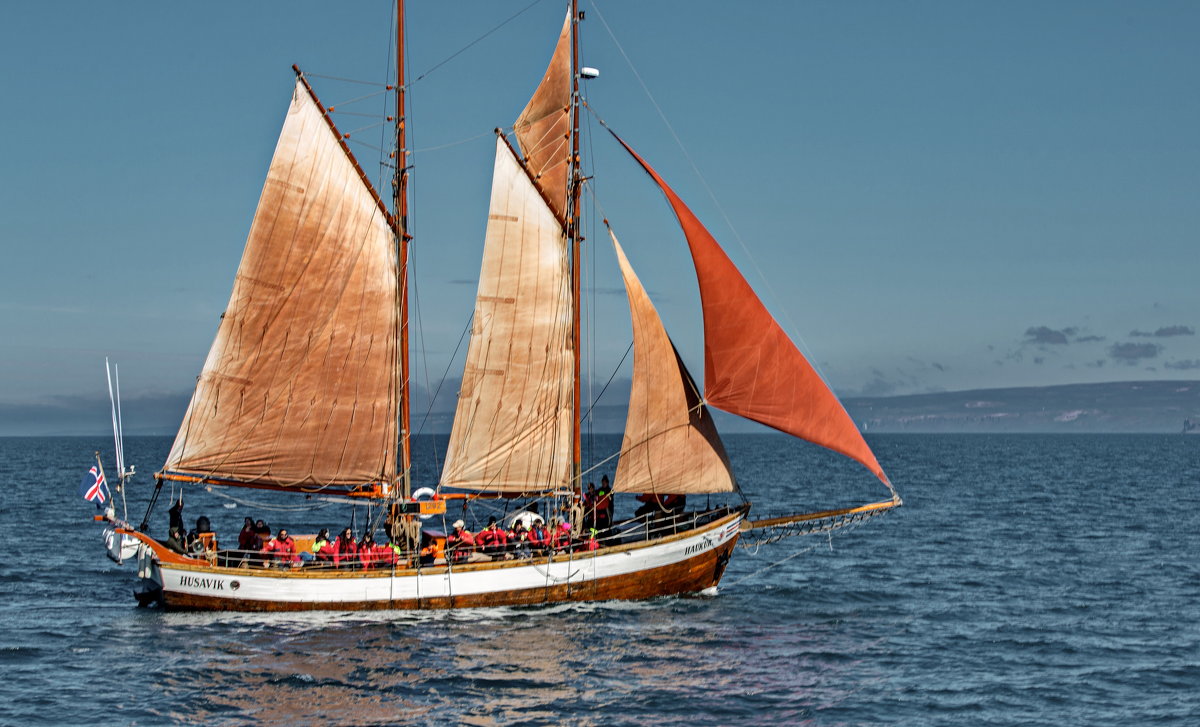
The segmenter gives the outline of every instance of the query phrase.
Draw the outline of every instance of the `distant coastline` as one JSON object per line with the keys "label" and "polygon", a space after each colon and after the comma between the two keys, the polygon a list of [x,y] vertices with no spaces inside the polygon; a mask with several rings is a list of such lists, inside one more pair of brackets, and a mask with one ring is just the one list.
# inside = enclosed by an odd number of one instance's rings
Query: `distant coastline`
{"label": "distant coastline", "polygon": [[[881,397],[845,397],[844,403],[851,416],[866,433],[1183,433],[1184,421],[1200,422],[1200,380],[1140,381],[987,389]],[[110,433],[107,396],[84,400],[78,398],[40,405],[0,404],[0,436],[88,436]],[[127,435],[175,435],[187,407],[188,394],[172,394],[125,400],[122,410]],[[414,427],[427,434],[446,434],[453,416],[453,401],[440,401],[427,416],[414,414]],[[592,431],[599,433],[621,433],[625,421],[625,407],[600,405],[592,409]],[[773,431],[722,412],[713,412],[718,428],[727,434]],[[414,412],[425,412],[429,402],[414,401]],[[443,387],[454,392],[457,386]]]}
{"label": "distant coastline", "polygon": [[1200,420],[1200,381],[1148,381],[989,389],[890,397],[850,398],[844,401],[848,410],[865,432],[1006,432],[1182,433],[1186,420]]}

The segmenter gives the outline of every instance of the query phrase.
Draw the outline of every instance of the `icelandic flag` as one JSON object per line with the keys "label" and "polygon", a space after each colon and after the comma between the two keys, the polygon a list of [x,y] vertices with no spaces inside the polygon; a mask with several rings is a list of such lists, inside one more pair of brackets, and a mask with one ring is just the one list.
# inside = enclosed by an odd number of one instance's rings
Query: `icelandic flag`
{"label": "icelandic flag", "polygon": [[80,494],[84,499],[94,502],[99,509],[106,502],[108,495],[108,490],[104,475],[96,465],[93,465],[87,474],[83,476],[79,490]]}

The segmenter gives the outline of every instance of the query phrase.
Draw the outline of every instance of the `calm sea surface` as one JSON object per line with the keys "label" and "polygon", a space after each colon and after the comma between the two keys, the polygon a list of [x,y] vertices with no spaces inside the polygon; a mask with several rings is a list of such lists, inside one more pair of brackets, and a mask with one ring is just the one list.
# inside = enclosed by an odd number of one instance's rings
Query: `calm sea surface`
{"label": "calm sea surface", "polygon": [[[112,451],[107,438],[0,438],[0,517],[8,553],[0,562],[0,725],[191,724],[224,725],[528,724],[619,725],[773,724],[850,725],[1200,725],[1200,436],[1017,436],[875,435],[871,444],[907,502],[905,508],[841,535],[801,538],[735,554],[716,597],[444,613],[170,614],[133,607],[134,568],[106,560],[91,505],[77,498],[76,488],[94,450]],[[760,513],[885,499],[883,486],[835,456],[785,437],[730,436],[729,453],[744,489]],[[189,489],[184,519],[207,513],[228,543],[245,516],[264,517],[275,527],[343,526],[351,514],[341,505],[307,513],[267,510],[267,504],[299,504],[270,494],[236,491],[237,501]],[[140,438],[127,443],[130,461],[149,474],[165,459],[169,438]],[[138,476],[130,490],[130,518],[140,520],[150,489],[150,477]],[[436,465],[427,445],[416,459],[428,474]],[[166,506],[159,506],[151,531],[166,530]]]}

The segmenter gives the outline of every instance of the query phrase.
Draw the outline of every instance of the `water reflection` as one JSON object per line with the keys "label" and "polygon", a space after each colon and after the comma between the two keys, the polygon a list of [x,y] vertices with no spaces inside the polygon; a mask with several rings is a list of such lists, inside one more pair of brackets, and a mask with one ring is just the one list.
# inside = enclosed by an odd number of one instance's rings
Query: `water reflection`
{"label": "water reflection", "polygon": [[802,721],[877,687],[883,678],[868,656],[881,652],[885,639],[841,622],[818,624],[781,623],[761,613],[742,612],[754,603],[736,595],[711,599],[669,599],[647,603],[467,610],[445,613],[262,615],[165,615],[162,628],[180,634],[175,653],[163,655],[165,704],[154,713],[169,720],[215,724],[285,725],[323,722],[340,725],[409,724],[435,721],[483,726],[563,721],[581,725],[636,724],[650,718],[662,725],[694,723],[699,714],[714,722],[744,718],[748,711],[768,710],[777,720]]}

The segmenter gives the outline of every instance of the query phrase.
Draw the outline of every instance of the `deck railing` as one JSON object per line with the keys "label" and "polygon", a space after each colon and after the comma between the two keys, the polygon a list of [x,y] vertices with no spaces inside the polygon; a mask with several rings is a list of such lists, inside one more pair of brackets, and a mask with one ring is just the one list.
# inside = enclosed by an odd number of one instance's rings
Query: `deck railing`
{"label": "deck railing", "polygon": [[[733,508],[724,507],[703,511],[647,514],[618,522],[596,534],[597,549],[589,549],[589,537],[576,536],[547,546],[535,545],[527,541],[493,545],[456,547],[449,548],[449,560],[452,565],[493,561],[528,560],[548,557],[578,557],[611,547],[649,541],[689,531],[713,522],[734,512]],[[445,537],[428,533],[423,535],[424,546],[420,549],[386,547],[370,554],[350,553],[333,556],[299,548],[296,553],[285,553],[237,549],[198,549],[181,555],[208,561],[211,565],[233,568],[342,571],[383,570],[444,566],[447,562],[445,550],[439,550],[437,556],[430,552],[427,544]],[[305,545],[312,542],[307,538],[302,538]]]}

